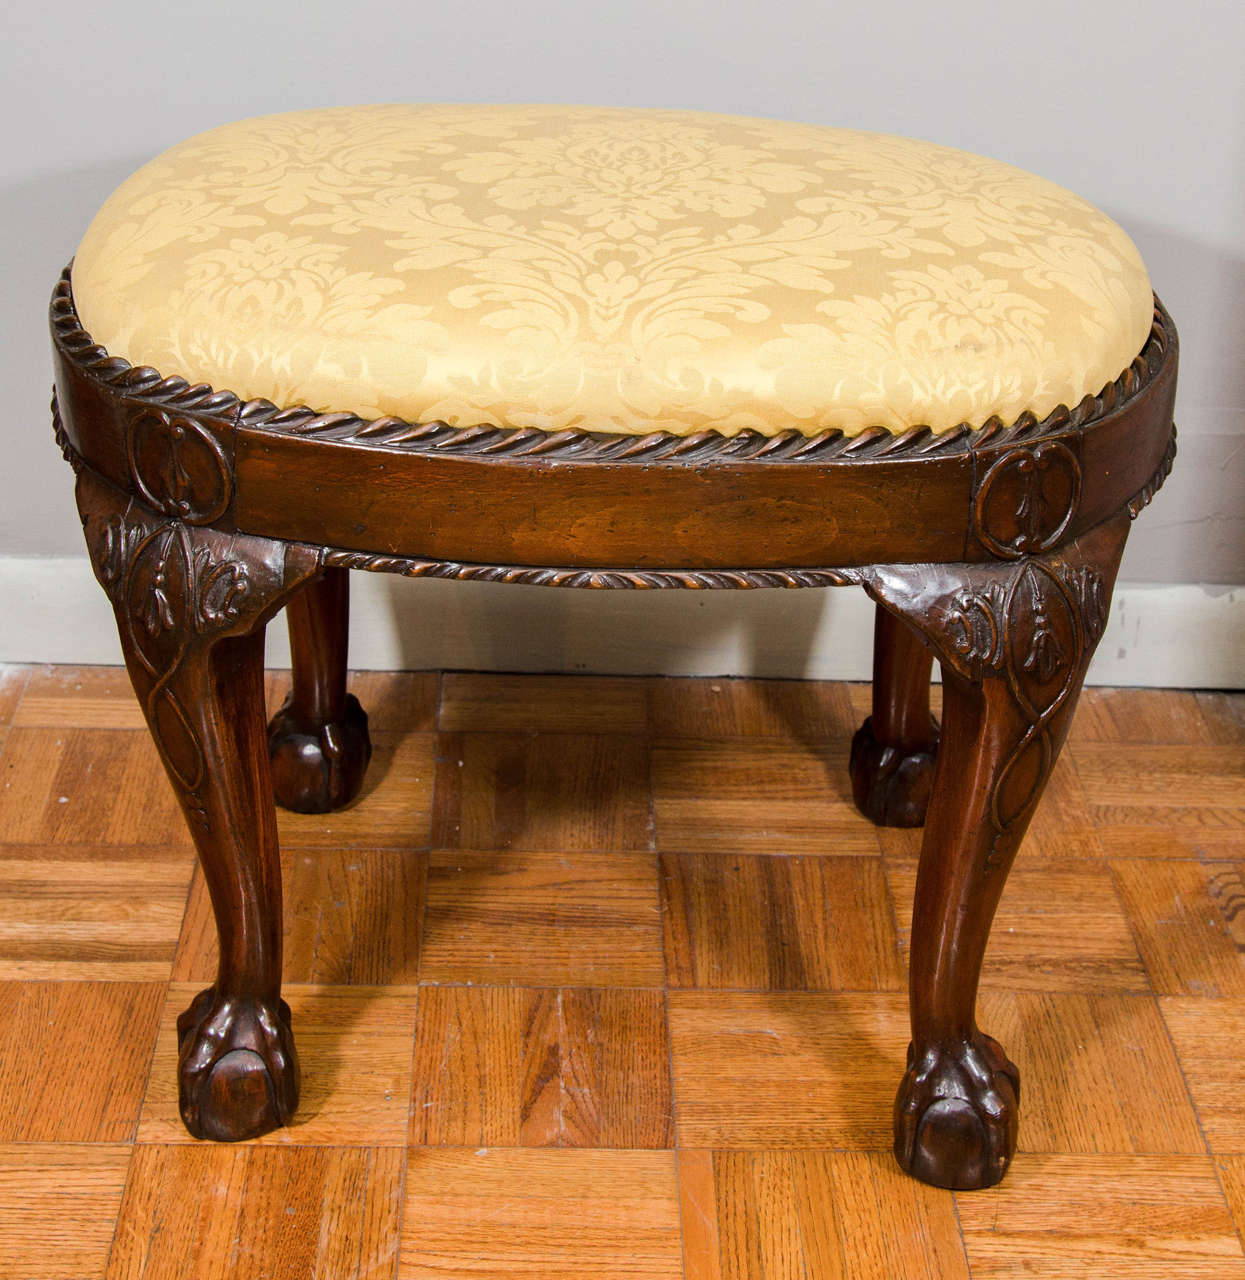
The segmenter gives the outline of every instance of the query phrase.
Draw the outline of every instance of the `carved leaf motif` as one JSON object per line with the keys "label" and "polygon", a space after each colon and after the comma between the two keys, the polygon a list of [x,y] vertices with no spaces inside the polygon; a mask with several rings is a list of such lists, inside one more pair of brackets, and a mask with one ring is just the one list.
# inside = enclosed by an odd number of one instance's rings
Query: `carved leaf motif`
{"label": "carved leaf motif", "polygon": [[913,622],[934,644],[943,662],[972,681],[1001,680],[1009,695],[1015,718],[1010,741],[998,744],[1001,752],[987,796],[993,832],[985,868],[996,871],[1009,863],[1020,824],[1026,820],[1053,766],[1056,749],[1055,729],[1105,623],[1109,601],[1109,581],[1091,563],[1067,564],[1063,557],[1024,556],[1007,564],[948,566],[897,566],[863,571],[865,580],[880,600]]}
{"label": "carved leaf motif", "polygon": [[949,635],[953,649],[968,663],[997,667],[1002,660],[1001,638],[1004,609],[1004,590],[999,584],[990,584],[981,590],[960,592],[954,598],[947,616]]}
{"label": "carved leaf motif", "polygon": [[1045,610],[1045,601],[1036,576],[1032,575],[1029,580],[1029,592],[1032,604],[1033,622],[1033,634],[1027,655],[1023,663],[1023,669],[1035,675],[1040,682],[1046,683],[1064,663],[1066,656]]}
{"label": "carved leaf motif", "polygon": [[162,632],[172,630],[176,621],[168,589],[168,577],[170,558],[177,536],[175,526],[170,526],[161,534],[142,618],[144,628],[153,639]]}
{"label": "carved leaf motif", "polygon": [[201,630],[208,630],[234,621],[239,617],[241,600],[248,593],[249,585],[246,567],[238,561],[226,560],[213,565],[210,552],[201,546],[195,553],[195,592],[197,603],[197,619]]}
{"label": "carved leaf motif", "polygon": [[110,597],[115,597],[123,582],[134,544],[133,532],[121,515],[112,515],[105,523],[99,540],[95,548],[95,562],[100,579]]}
{"label": "carved leaf motif", "polygon": [[1083,566],[1078,568],[1066,567],[1062,576],[1077,602],[1078,610],[1087,643],[1094,644],[1099,640],[1105,628],[1109,610],[1106,588],[1101,575],[1091,568]]}

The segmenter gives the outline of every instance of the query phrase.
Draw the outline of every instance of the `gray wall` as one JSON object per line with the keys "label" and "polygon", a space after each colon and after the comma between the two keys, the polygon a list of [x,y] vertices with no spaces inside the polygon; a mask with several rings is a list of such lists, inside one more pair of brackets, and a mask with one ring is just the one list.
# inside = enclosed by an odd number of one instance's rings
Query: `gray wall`
{"label": "gray wall", "polygon": [[953,0],[933,6],[882,0],[856,6],[799,0],[637,0],[608,6],[577,0],[459,0],[451,4],[385,3],[380,0],[229,0],[192,4],[115,1],[15,7],[6,24],[0,106],[8,137],[0,162],[0,234],[7,250],[0,359],[10,416],[0,484],[0,557],[81,553],[67,473],[50,441],[47,407],[50,372],[43,315],[51,285],[99,203],[123,177],[167,144],[225,120],[271,111],[338,103],[398,100],[558,101],[701,108],[905,133],[996,156],[1059,181],[1103,207],[1134,236],[1181,331],[1180,454],[1175,475],[1129,543],[1122,581],[1245,583],[1245,236],[1245,9],[1240,0],[1065,0]]}

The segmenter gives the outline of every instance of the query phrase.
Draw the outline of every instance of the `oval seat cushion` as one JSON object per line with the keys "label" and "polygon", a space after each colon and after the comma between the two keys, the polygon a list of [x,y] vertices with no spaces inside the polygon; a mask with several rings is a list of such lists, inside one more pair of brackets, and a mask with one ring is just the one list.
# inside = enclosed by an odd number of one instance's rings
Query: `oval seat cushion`
{"label": "oval seat cushion", "polygon": [[418,421],[625,432],[780,431],[946,428],[1072,405],[1116,378],[1145,345],[1154,312],[1149,280],[1136,248],[1115,222],[1066,189],[1002,163],[924,142],[838,129],[691,112],[537,106],[387,105],[285,113],[228,124],[170,148],[133,175],[107,201],[84,237],[71,276],[81,323],[112,354],[252,399]]}

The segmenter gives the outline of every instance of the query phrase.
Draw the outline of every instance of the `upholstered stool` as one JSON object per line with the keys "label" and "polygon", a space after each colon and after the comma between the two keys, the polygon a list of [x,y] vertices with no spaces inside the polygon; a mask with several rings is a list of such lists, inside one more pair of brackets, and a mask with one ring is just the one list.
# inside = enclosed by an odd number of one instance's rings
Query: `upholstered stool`
{"label": "upholstered stool", "polygon": [[[852,743],[851,779],[858,806],[875,822],[925,826],[910,950],[912,1043],[895,1110],[895,1152],[905,1170],[944,1187],[985,1187],[1002,1177],[1016,1144],[1018,1072],[973,1014],[983,950],[1008,869],[1060,748],[1107,609],[1128,526],[1172,465],[1176,336],[1130,240],[1112,221],[1065,190],[998,162],[901,138],[703,114],[566,108],[393,106],[283,114],[218,128],[165,152],[123,184],[95,219],[52,301],[58,439],[73,467],[88,548],[114,608],[131,679],[197,845],[220,931],[220,975],[179,1020],[181,1113],[193,1135],[237,1140],[287,1122],[298,1102],[298,1066],[281,983],[281,897],[274,802],[318,812],[354,799],[370,754],[365,713],[346,691],[347,570],[609,589],[863,586],[877,602],[873,712]],[[294,692],[264,729],[263,626],[284,605],[290,620]],[[934,656],[945,680],[942,727],[931,721],[927,688]]]}

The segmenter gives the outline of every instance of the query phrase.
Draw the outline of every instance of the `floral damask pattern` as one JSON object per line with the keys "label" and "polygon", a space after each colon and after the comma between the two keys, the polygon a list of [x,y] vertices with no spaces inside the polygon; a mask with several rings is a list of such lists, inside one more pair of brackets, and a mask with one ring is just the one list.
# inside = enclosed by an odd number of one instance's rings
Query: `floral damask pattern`
{"label": "floral damask pattern", "polygon": [[930,426],[937,430],[1074,403],[1116,378],[1140,350],[1150,330],[1152,302],[1147,274],[1129,237],[1104,215],[1062,188],[995,161],[903,138],[699,113],[581,108],[395,105],[300,112],[248,120],[199,135],[159,156],[114,192],[88,231],[73,267],[74,298],[85,327],[112,353],[252,398],[418,420],[634,432],[718,431]]}

